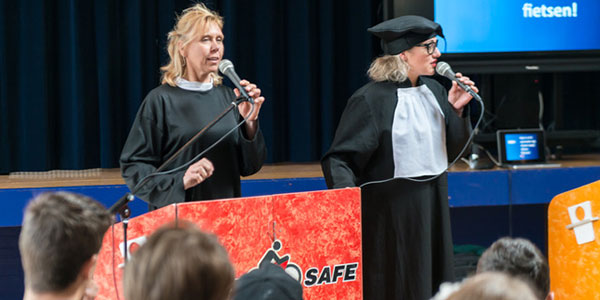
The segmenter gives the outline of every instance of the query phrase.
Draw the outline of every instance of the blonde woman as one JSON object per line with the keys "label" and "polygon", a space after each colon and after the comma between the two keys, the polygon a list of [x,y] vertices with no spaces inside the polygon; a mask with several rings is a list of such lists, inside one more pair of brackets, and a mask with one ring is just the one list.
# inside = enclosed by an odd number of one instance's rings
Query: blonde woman
{"label": "blonde woman", "polygon": [[[224,54],[223,18],[202,4],[197,4],[183,11],[172,31],[168,35],[169,63],[162,67],[162,84],[147,95],[140,107],[121,155],[120,162],[122,175],[131,190],[143,177],[153,172],[196,134],[201,129],[227,108],[240,92],[221,85],[222,78],[218,74],[218,66]],[[266,155],[264,139],[258,124],[258,114],[265,99],[261,95],[261,90],[246,80],[239,82],[254,100],[256,109],[248,118],[246,123],[211,150],[201,159],[184,170],[171,174],[152,177],[135,195],[150,203],[152,209],[179,202],[237,197],[241,196],[240,177],[250,175],[260,170]],[[208,147],[230,130],[250,112],[250,103],[244,102],[232,111],[170,164],[170,169],[184,164]]]}
{"label": "blonde woman", "polygon": [[[429,299],[443,281],[452,281],[452,242],[449,217],[446,170],[449,157],[454,158],[468,139],[471,124],[463,109],[472,97],[454,83],[448,92],[436,81],[425,76],[434,75],[437,61],[441,54],[437,47],[437,35],[444,37],[440,25],[425,18],[416,16],[403,16],[372,27],[368,30],[381,39],[384,55],[373,62],[368,74],[372,81],[361,88],[349,99],[340,121],[331,147],[322,160],[322,166],[327,185],[331,188],[362,186],[362,204],[364,299]],[[478,91],[473,82],[463,76],[460,81]],[[405,178],[431,180],[419,183]]]}

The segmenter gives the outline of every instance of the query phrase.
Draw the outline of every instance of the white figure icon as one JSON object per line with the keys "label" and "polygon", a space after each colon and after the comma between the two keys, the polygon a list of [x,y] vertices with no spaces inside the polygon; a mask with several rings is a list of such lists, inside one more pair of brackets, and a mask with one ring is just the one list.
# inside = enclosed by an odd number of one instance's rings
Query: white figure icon
{"label": "white figure icon", "polygon": [[[133,239],[127,241],[127,257],[129,261],[131,258],[132,253],[136,250],[146,242],[147,238],[146,236],[143,236]],[[119,245],[120,252],[123,257],[125,256],[125,246],[123,242],[122,241]],[[123,263],[118,265],[119,268],[123,268],[125,264],[125,262]]]}
{"label": "white figure icon", "polygon": [[[568,208],[569,215],[571,220],[571,224],[567,225],[567,229],[573,229],[576,238],[577,244],[582,244],[594,241],[595,237],[593,224],[592,222],[596,221],[600,218],[596,217],[592,217],[591,201],[586,201],[579,204],[574,205]],[[583,209],[584,215],[582,219],[577,218],[577,209],[579,208]]]}

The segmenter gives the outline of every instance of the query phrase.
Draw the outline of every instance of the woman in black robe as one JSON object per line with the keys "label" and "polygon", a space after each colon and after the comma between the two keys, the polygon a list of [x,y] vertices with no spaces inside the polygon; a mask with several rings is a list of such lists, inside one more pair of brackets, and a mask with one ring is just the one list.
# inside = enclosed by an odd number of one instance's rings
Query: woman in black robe
{"label": "woman in black robe", "polygon": [[[322,166],[327,185],[331,188],[362,186],[362,204],[364,299],[429,299],[441,282],[453,280],[453,257],[449,215],[446,172],[449,157],[454,158],[468,139],[471,127],[464,107],[472,98],[454,82],[449,92],[433,78],[423,77],[434,75],[437,61],[441,54],[437,48],[437,35],[444,37],[440,25],[419,16],[403,16],[372,27],[369,31],[382,39],[382,47],[385,55],[374,60],[368,72],[372,81],[361,88],[349,99],[338,126],[332,146],[322,159]],[[477,90],[472,81],[458,73],[459,80]]]}
{"label": "woman in black robe", "polygon": [[[150,92],[142,103],[120,157],[122,176],[131,190],[146,176],[152,173],[204,127],[228,107],[239,96],[240,92],[221,85],[222,79],[217,73],[224,51],[222,27],[223,19],[200,3],[185,10],[168,36],[169,63],[161,68],[163,72],[162,84]],[[247,117],[246,123],[209,151],[198,161],[178,172],[153,177],[136,192],[137,196],[150,203],[151,209],[179,202],[237,197],[241,196],[240,177],[250,175],[260,170],[266,155],[266,150],[263,136],[258,124],[258,113],[264,101],[259,88],[243,79],[240,83],[254,100],[255,107],[251,116],[251,103],[245,102],[240,104],[169,164],[168,169],[172,169],[189,161],[236,126],[243,118]]]}

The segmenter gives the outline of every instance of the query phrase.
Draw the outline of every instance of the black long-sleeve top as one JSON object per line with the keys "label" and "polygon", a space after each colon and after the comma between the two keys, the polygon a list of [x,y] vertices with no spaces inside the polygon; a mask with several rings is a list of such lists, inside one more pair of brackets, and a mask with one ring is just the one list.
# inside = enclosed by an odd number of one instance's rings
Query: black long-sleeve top
{"label": "black long-sleeve top", "polygon": [[[191,91],[163,84],[150,92],[140,107],[120,157],[121,173],[129,188],[133,189],[143,177],[153,172],[204,127],[225,110],[235,99],[234,91],[224,86],[216,86],[207,91]],[[249,140],[245,135],[245,124],[235,131],[205,155],[214,164],[214,173],[203,182],[187,190],[183,186],[183,176],[187,168],[171,174],[152,177],[135,195],[148,202],[152,208],[180,202],[237,197],[241,196],[240,176],[247,176],[255,173],[261,168],[266,156],[266,148],[262,132],[259,128],[254,137]],[[241,119],[238,110],[234,109],[175,159],[165,170],[170,170],[187,162],[212,144],[235,126]]]}

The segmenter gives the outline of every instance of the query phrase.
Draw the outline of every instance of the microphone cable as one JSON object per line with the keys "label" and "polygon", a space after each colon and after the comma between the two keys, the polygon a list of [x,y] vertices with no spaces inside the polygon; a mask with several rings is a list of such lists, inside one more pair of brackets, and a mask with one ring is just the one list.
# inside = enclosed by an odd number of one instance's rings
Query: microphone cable
{"label": "microphone cable", "polygon": [[246,123],[249,116],[251,116],[255,109],[255,104],[253,101],[249,101],[245,98],[240,98],[240,100],[236,100],[231,103],[232,109],[244,101],[247,101],[251,103],[251,109],[247,116],[243,117],[243,120],[226,133],[220,138],[200,153],[183,165],[167,171],[160,171],[163,169],[193,142],[231,111],[230,109],[222,114],[215,120],[202,129],[184,145],[174,154],[168,159],[154,172],[143,177],[136,185],[131,192],[135,195],[135,194],[150,178],[161,175],[165,175],[180,171],[181,170],[188,167],[194,163],[241,126]]}

